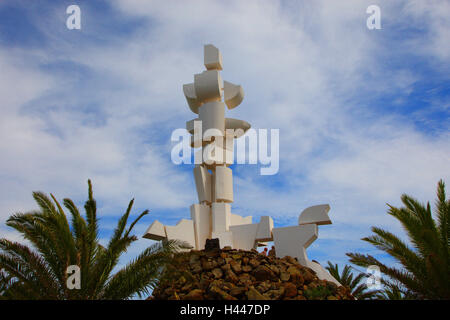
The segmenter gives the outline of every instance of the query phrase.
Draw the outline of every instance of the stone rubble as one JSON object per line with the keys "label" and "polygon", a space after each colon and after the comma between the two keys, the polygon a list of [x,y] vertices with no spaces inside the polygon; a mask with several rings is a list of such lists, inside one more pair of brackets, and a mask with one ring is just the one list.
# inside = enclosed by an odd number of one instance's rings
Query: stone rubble
{"label": "stone rubble", "polygon": [[272,255],[267,256],[254,249],[250,251],[236,250],[226,247],[222,250],[204,251],[191,250],[193,251],[175,254],[172,262],[165,271],[158,285],[149,299],[154,300],[350,300],[354,299],[348,288],[341,286],[337,287],[334,283],[318,279],[314,271],[299,264],[296,259],[289,256],[282,258],[277,258]]}

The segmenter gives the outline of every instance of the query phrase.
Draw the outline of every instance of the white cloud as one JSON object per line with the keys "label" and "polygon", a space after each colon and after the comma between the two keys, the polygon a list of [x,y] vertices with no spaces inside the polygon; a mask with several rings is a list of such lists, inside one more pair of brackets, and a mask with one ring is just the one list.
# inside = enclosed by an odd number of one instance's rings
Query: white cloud
{"label": "white cloud", "polygon": [[[402,11],[405,17],[409,19],[410,23],[417,28],[425,32],[428,40],[424,43],[419,44],[416,40],[411,44],[414,46],[413,50],[425,55],[431,55],[446,63],[450,58],[450,22],[448,18],[448,15],[450,11],[450,2],[435,0],[426,2],[418,0],[408,1]],[[444,69],[448,70],[448,66]]]}

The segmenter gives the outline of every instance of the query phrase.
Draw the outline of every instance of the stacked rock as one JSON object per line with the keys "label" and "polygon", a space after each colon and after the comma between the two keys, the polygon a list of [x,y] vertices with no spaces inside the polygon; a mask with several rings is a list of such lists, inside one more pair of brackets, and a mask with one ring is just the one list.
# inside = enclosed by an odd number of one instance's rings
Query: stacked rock
{"label": "stacked rock", "polygon": [[175,255],[172,262],[165,271],[157,288],[153,291],[152,300],[354,300],[348,288],[347,288],[325,280],[320,280],[312,269],[300,265],[297,260],[289,256],[280,259],[273,256],[268,256],[261,254],[256,250],[247,251],[241,250],[236,250],[226,247],[221,250],[203,251],[194,250],[181,253]]}

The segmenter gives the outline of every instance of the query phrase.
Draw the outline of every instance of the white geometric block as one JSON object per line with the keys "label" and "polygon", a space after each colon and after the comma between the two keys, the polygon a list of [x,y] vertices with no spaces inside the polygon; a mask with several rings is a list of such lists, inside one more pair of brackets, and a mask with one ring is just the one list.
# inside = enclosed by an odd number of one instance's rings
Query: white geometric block
{"label": "white geometric block", "polygon": [[178,222],[176,226],[167,226],[165,227],[167,236],[167,239],[171,240],[172,239],[176,239],[181,240],[186,242],[194,248],[195,248],[196,242],[195,244],[194,227],[193,222],[194,221],[190,220],[183,219]]}
{"label": "white geometric block", "polygon": [[211,207],[212,211],[212,231],[213,233],[224,232],[228,232],[229,230],[230,223],[231,217],[231,208],[229,204],[227,203],[221,203],[213,202]]}
{"label": "white geometric block", "polygon": [[[195,159],[201,159],[198,157],[201,157],[203,163],[209,166],[214,165],[230,165],[234,163],[233,155],[234,155],[233,151],[228,150],[218,146],[218,142],[217,140],[213,143],[208,144],[195,152]],[[219,143],[222,144],[224,143]]]}
{"label": "white geometric block", "polygon": [[225,160],[227,160],[227,151],[222,147],[224,143],[223,142],[223,138],[218,137],[212,142],[206,142],[209,144],[204,145],[201,149],[197,150],[196,153],[201,152],[202,159],[204,164],[211,165],[223,165]]}
{"label": "white geometric block", "polygon": [[296,257],[301,265],[307,266],[307,261],[309,261],[306,254],[306,248],[318,238],[318,227],[314,224],[307,224],[307,225],[278,228],[273,228],[272,230],[276,251],[276,255],[281,258],[288,255],[292,257]]}
{"label": "white geometric block", "polygon": [[246,224],[243,225],[230,226],[230,230],[233,235],[233,248],[237,248],[245,250],[250,250],[256,248],[256,244],[255,240],[258,227],[258,224]]}
{"label": "white geometric block", "polygon": [[217,48],[211,44],[208,44],[204,46],[204,64],[207,70],[222,70],[222,56],[218,48]]}
{"label": "white geometric block", "polygon": [[143,237],[149,239],[159,241],[167,238],[166,231],[164,225],[162,224],[157,220],[155,220],[150,226],[145,233]]}
{"label": "white geometric block", "polygon": [[213,239],[218,238],[219,240],[220,249],[226,246],[229,246],[233,248],[233,235],[231,231],[224,231],[222,232],[212,232],[212,234],[211,238]]}
{"label": "white geometric block", "polygon": [[244,97],[244,92],[242,86],[233,84],[233,83],[226,81],[224,81],[224,99],[228,109],[232,109],[238,106],[242,101]]}
{"label": "white geometric block", "polygon": [[228,166],[234,163],[234,135],[228,134],[226,131],[225,136],[225,137],[223,145],[225,151],[225,157],[224,161],[227,166]]}
{"label": "white geometric block", "polygon": [[215,170],[215,197],[216,201],[233,202],[233,190],[232,169],[222,166],[217,166]]}
{"label": "white geometric block", "polygon": [[310,268],[314,271],[315,271],[319,279],[324,280],[326,280],[334,283],[338,286],[341,286],[341,284],[324,268],[319,264],[315,262],[311,261],[308,260],[306,266]]}
{"label": "white geometric block", "polygon": [[196,98],[199,103],[204,103],[214,101],[220,101],[222,98],[223,87],[223,83],[220,74],[218,70],[208,70],[198,74],[194,74],[194,82],[195,94]]}
{"label": "white geometric block", "polygon": [[190,144],[191,148],[199,148],[206,145],[207,143],[208,142],[204,142],[201,136],[201,134],[199,135],[192,135],[190,138]]}
{"label": "white geometric block", "polygon": [[220,166],[226,165],[229,166],[234,163],[234,150],[229,150],[221,146],[225,144],[222,140],[224,139],[219,138],[213,142],[203,147],[203,159],[204,163],[210,165],[214,164]]}
{"label": "white geometric block", "polygon": [[252,216],[249,216],[243,217],[239,215],[231,213],[231,215],[230,226],[237,225],[248,224],[252,224]]}
{"label": "white geometric block", "polygon": [[272,234],[273,224],[274,226],[273,219],[269,216],[262,216],[259,223],[258,222],[258,227],[256,236],[256,240],[259,241],[272,241],[273,237]]}
{"label": "white geometric block", "polygon": [[[202,144],[203,136],[203,128],[202,121],[200,118],[196,118],[186,122],[186,130],[192,135],[191,138],[191,147],[194,148],[198,148],[205,145],[211,141],[206,141]],[[233,142],[235,141],[230,137],[230,146],[234,146]],[[195,146],[194,144],[195,141]]]}
{"label": "white geometric block", "polygon": [[194,151],[194,164],[207,165],[209,166],[215,163],[215,157],[214,159],[215,150],[212,145],[214,144],[206,144],[208,145],[202,147],[199,149]]}
{"label": "white geometric block", "polygon": [[251,126],[249,123],[243,120],[231,118],[225,118],[225,127],[226,131],[228,129],[233,130],[234,135],[233,133],[234,138],[238,138],[245,134],[245,133]]}
{"label": "white geometric block", "polygon": [[228,166],[232,165],[234,162],[234,150],[232,149],[225,148],[221,149],[223,150],[221,154],[222,154],[222,159],[217,159],[216,163]]}
{"label": "white geometric block", "polygon": [[191,120],[186,122],[186,129],[191,135],[191,147],[193,148],[197,148],[201,147],[207,143],[205,142],[204,144],[203,140],[202,123],[201,119],[197,118]]}
{"label": "white geometric block", "polygon": [[198,114],[198,110],[201,104],[201,103],[197,98],[195,91],[195,87],[193,82],[188,84],[184,84],[183,87],[183,91],[187,102],[191,111],[197,114]]}
{"label": "white geometric block", "polygon": [[302,212],[299,217],[298,221],[299,225],[312,224],[323,225],[330,224],[332,223],[328,215],[329,209],[330,211],[330,207],[327,203],[322,205],[318,205],[309,207],[302,211]]}
{"label": "white geometric block", "polygon": [[[205,159],[203,159],[204,148],[205,148],[210,145],[206,145],[208,146],[201,147],[200,149],[194,150],[194,163],[197,165],[202,165],[206,164]],[[192,143],[192,140],[191,141]]]}
{"label": "white geometric block", "polygon": [[211,175],[208,171],[206,167],[202,166],[197,166],[193,169],[194,173],[195,183],[199,201],[201,203],[205,201],[208,203],[212,203],[211,192]]}
{"label": "white geometric block", "polygon": [[224,148],[231,152],[234,152],[234,135],[229,132],[225,131],[225,137],[223,145]]}
{"label": "white geometric block", "polygon": [[196,250],[203,250],[205,246],[206,240],[207,239],[211,238],[211,210],[210,206],[201,204],[194,204],[190,206],[191,216],[192,221],[193,219],[194,226],[196,246]]}
{"label": "white geometric block", "polygon": [[[203,138],[206,140],[210,137],[215,137],[217,136],[224,137],[225,131],[225,107],[223,102],[217,101],[204,103],[199,110],[199,120],[201,120]],[[217,130],[210,130],[215,129]]]}

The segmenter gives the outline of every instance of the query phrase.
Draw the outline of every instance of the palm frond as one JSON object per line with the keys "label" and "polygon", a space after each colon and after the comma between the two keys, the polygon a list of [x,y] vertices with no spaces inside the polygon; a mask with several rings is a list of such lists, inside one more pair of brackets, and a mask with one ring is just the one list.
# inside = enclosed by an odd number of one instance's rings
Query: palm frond
{"label": "palm frond", "polygon": [[[177,241],[164,241],[145,250],[116,274],[112,275],[113,270],[119,261],[120,257],[137,238],[131,232],[135,225],[150,211],[146,210],[135,219],[127,229],[127,224],[134,200],[131,200],[125,213],[119,220],[116,228],[107,246],[103,247],[98,240],[98,222],[96,202],[93,196],[91,180],[88,180],[88,199],[84,205],[86,218],[82,217],[72,200],[67,198],[63,200],[64,207],[70,212],[71,218],[70,223],[62,207],[53,195],[48,196],[41,192],[33,192],[33,196],[40,210],[12,215],[7,221],[7,225],[13,228],[32,244],[33,249],[21,244],[0,238],[0,299],[128,299],[136,295],[146,295],[156,283],[162,267],[168,262],[173,252],[190,247],[185,243]],[[68,290],[66,285],[67,275],[66,270],[69,265],[78,265],[81,271],[81,290]]]}

